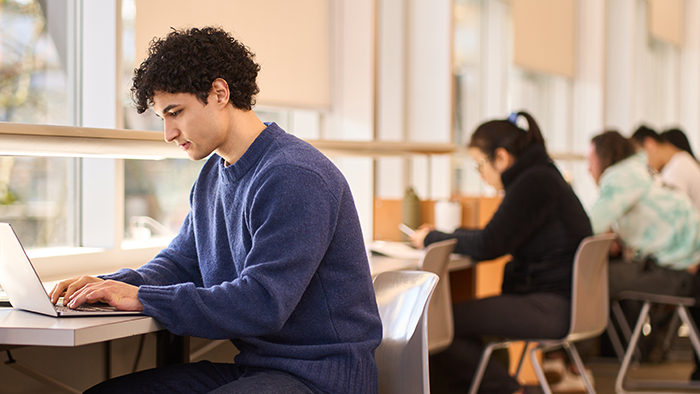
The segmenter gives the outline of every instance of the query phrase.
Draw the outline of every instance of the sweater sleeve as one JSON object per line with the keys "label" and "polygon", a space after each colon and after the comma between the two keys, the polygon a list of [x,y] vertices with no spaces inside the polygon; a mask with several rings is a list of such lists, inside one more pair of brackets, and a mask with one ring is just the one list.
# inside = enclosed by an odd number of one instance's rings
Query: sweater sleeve
{"label": "sweater sleeve", "polygon": [[[244,213],[246,226],[252,241],[241,270],[236,277],[218,284],[204,287],[189,283],[167,286],[140,286],[139,298],[144,305],[144,312],[157,319],[172,332],[182,335],[190,335],[214,339],[256,337],[275,333],[283,326],[300,301],[325,254],[335,231],[338,214],[338,202],[318,173],[292,166],[279,166],[257,181]],[[168,277],[178,277],[177,270],[173,268]],[[229,233],[240,230],[228,228]]]}
{"label": "sweater sleeve", "polygon": [[190,282],[202,286],[202,280],[198,265],[194,235],[190,212],[186,217],[177,236],[171,242],[168,247],[164,249],[151,261],[136,270],[128,269],[123,269],[113,274],[100,276],[103,279],[110,279],[125,282],[137,286],[147,285],[162,286],[186,282]]}
{"label": "sweater sleeve", "polygon": [[477,260],[490,260],[514,252],[530,238],[544,223],[548,210],[553,208],[553,191],[547,186],[552,184],[548,174],[532,171],[524,174],[510,187],[498,209],[484,229],[478,230],[459,229],[451,234],[447,234],[434,231],[429,233],[425,240],[426,246],[431,243],[450,238],[456,238],[458,242],[455,248],[456,253],[468,255]]}
{"label": "sweater sleeve", "polygon": [[611,167],[612,171],[608,173],[604,173],[600,181],[600,193],[598,198],[590,210],[589,215],[594,234],[599,234],[609,231],[611,225],[625,215],[642,197],[648,191],[651,186],[651,180],[642,179],[635,171],[620,171]]}

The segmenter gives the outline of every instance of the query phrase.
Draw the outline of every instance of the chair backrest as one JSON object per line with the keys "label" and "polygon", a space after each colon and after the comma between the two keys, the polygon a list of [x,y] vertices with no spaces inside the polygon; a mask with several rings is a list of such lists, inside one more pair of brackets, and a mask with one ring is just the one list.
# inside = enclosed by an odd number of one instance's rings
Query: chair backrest
{"label": "chair backrest", "polygon": [[455,238],[431,244],[427,247],[424,254],[419,263],[418,269],[422,271],[431,272],[437,274],[440,279],[432,296],[428,309],[428,349],[431,354],[435,354],[449,347],[453,340],[454,332],[453,314],[450,283],[449,276],[449,266],[450,256],[457,242]]}
{"label": "chair backrest", "polygon": [[429,381],[427,338],[427,305],[439,278],[433,273],[414,271],[392,271],[379,274],[374,280],[374,287],[383,329],[383,340],[374,353],[379,373],[379,394],[421,394],[430,392]]}
{"label": "chair backrest", "polygon": [[567,339],[573,341],[594,337],[603,332],[606,328],[609,316],[608,254],[611,246],[616,236],[612,234],[602,234],[585,238],[578,247],[574,260],[572,279],[572,302],[570,330]]}

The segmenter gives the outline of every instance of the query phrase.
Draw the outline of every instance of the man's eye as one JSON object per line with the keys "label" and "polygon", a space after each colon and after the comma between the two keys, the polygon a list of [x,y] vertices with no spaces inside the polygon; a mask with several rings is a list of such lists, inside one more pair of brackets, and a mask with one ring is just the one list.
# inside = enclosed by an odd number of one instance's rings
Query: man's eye
{"label": "man's eye", "polygon": [[179,115],[181,112],[181,110],[177,110],[179,111],[172,111],[168,114],[172,117],[175,117]]}

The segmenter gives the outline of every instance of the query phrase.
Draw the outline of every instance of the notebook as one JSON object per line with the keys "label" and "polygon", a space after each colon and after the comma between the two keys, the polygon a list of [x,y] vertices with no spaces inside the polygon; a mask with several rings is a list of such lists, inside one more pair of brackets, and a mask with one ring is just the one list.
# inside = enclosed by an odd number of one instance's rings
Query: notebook
{"label": "notebook", "polygon": [[97,306],[90,304],[86,304],[75,310],[59,305],[54,305],[51,301],[32,264],[12,227],[9,223],[0,223],[0,283],[13,307],[33,312],[56,317],[79,316],[132,315],[139,315],[143,312],[131,311],[122,311],[110,306]]}

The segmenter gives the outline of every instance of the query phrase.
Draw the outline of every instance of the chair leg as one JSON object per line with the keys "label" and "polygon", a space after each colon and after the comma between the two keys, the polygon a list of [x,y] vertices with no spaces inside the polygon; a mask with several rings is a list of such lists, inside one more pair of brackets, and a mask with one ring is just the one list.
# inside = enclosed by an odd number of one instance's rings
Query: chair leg
{"label": "chair leg", "polygon": [[[623,335],[629,345],[631,334],[631,330],[628,323],[625,315],[618,300],[613,300],[611,303],[611,308],[613,312],[613,315],[618,324]],[[642,359],[641,351],[635,345],[634,351],[634,355],[637,361],[641,361]]]}
{"label": "chair leg", "polygon": [[642,327],[649,312],[650,306],[650,302],[646,301],[643,305],[638,318],[624,357],[617,376],[615,386],[615,390],[617,394],[624,394],[629,392],[624,389],[623,385],[631,360],[641,333]]}
{"label": "chair leg", "polygon": [[541,387],[544,394],[553,394],[544,374],[543,369],[539,362],[537,355],[537,351],[543,348],[540,346],[536,346],[531,349],[530,354],[532,364]]}
{"label": "chair leg", "polygon": [[516,370],[514,377],[516,380],[520,373],[523,365],[527,350],[528,347],[531,342],[527,341],[525,341],[523,350],[520,357],[517,369]]}
{"label": "chair leg", "polygon": [[678,333],[678,331],[680,320],[677,309],[673,314],[671,322],[669,322],[668,330],[666,334],[662,345],[662,349],[664,354],[664,359],[668,352],[675,337]]}
{"label": "chair leg", "polygon": [[469,394],[476,394],[477,392],[489,361],[491,355],[493,351],[495,343],[489,343],[485,348],[481,358],[475,374],[470,387]]}
{"label": "chair leg", "polygon": [[689,329],[689,336],[695,352],[698,357],[700,357],[700,339],[698,335],[698,330],[693,319],[690,317],[686,307],[681,305],[677,306],[677,313],[683,322]]}
{"label": "chair leg", "polygon": [[616,354],[616,355],[620,361],[623,359],[625,351],[620,340],[619,335],[618,337],[613,321],[609,319],[606,331]]}
{"label": "chair leg", "polygon": [[595,389],[586,372],[585,367],[575,346],[575,344],[566,341],[563,345],[570,357],[574,362],[583,380],[587,390],[588,394],[596,394]]}
{"label": "chair leg", "polygon": [[[700,386],[697,382],[690,381],[681,381],[675,380],[671,381],[657,380],[627,380],[626,376],[629,368],[633,350],[639,339],[645,321],[649,314],[650,308],[650,301],[646,301],[643,306],[641,311],[626,353],[618,374],[615,385],[616,394],[659,394],[665,392],[657,391],[628,391],[623,388],[624,384],[627,383],[629,387],[640,388],[645,387],[673,389],[693,389],[697,390]],[[689,328],[690,339],[694,349],[700,355],[700,338],[696,326],[683,305],[677,305],[676,310],[679,317]]]}
{"label": "chair leg", "polygon": [[498,349],[507,347],[511,342],[490,342],[485,348],[482,354],[481,358],[469,389],[469,394],[475,394],[477,393],[484,375],[487,366],[494,349]]}

